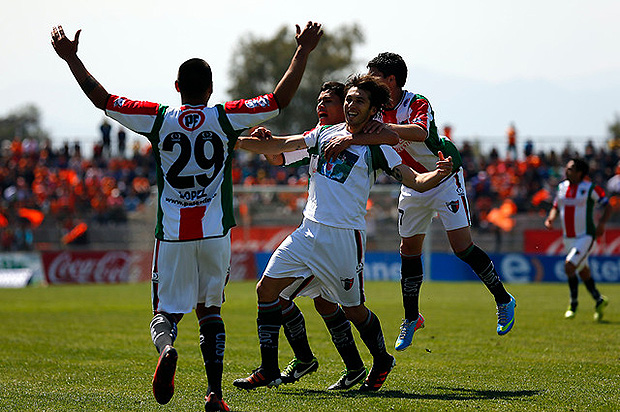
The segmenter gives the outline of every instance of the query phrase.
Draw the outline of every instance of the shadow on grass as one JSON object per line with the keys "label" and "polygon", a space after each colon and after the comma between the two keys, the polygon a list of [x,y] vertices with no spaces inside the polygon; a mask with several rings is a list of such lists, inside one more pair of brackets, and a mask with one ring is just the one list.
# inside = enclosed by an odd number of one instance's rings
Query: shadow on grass
{"label": "shadow on grass", "polygon": [[544,391],[538,390],[516,390],[512,391],[492,390],[484,390],[461,388],[433,387],[438,391],[435,393],[424,393],[408,392],[400,390],[389,390],[374,392],[362,392],[355,390],[337,392],[333,391],[319,390],[309,390],[279,389],[279,391],[290,395],[307,396],[317,399],[343,398],[354,397],[369,397],[403,399],[434,400],[444,400],[448,401],[461,400],[508,399],[525,398],[539,395]]}

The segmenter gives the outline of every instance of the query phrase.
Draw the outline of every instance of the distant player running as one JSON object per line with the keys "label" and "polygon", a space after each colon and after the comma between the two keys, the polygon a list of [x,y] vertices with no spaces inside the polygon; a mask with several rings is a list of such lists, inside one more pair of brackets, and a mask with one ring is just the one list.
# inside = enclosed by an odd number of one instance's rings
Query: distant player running
{"label": "distant player running", "polygon": [[309,21],[303,31],[297,25],[296,38],[298,46],[287,71],[272,93],[246,100],[233,101],[209,107],[207,103],[213,91],[211,67],[203,59],[191,59],[180,65],[175,86],[181,97],[182,107],[174,108],[155,103],[133,100],[110,94],[90,74],[77,56],[79,30],[72,41],[68,39],[60,26],[52,30],[52,43],[58,55],[65,60],[79,85],[95,106],[126,127],[147,137],[152,145],[157,166],[158,206],[152,279],[152,300],[154,316],[150,325],[152,340],[160,355],[153,379],[153,391],[156,401],[161,404],[168,404],[174,393],[174,380],[178,355],[173,345],[177,334],[177,325],[185,313],[195,310],[200,327],[200,345],[209,386],[205,400],[205,411],[228,411],[230,407],[223,401],[221,384],[225,343],[225,331],[220,309],[230,264],[230,229],[235,223],[233,215],[231,165],[234,146],[242,131],[274,117],[290,103],[300,83],[310,52],[316,47],[322,34],[321,25]]}
{"label": "distant player running", "polygon": [[[574,318],[577,310],[578,298],[579,276],[592,296],[596,303],[595,307],[594,320],[598,321],[602,320],[604,308],[608,305],[608,299],[599,292],[591,275],[588,258],[596,238],[602,236],[605,230],[605,225],[612,213],[612,208],[602,188],[586,179],[589,171],[589,165],[582,159],[574,158],[567,163],[565,170],[566,179],[559,184],[553,206],[544,224],[548,229],[552,229],[554,221],[560,216],[563,230],[565,250],[567,254],[564,265],[570,291],[570,303],[565,315],[566,320]],[[603,207],[603,212],[596,225],[594,221],[594,209],[596,205]]]}
{"label": "distant player running", "polygon": [[353,77],[348,83],[345,101],[345,123],[316,129],[306,136],[272,137],[267,130],[259,130],[254,134],[266,139],[244,138],[240,140],[240,147],[259,153],[278,153],[308,148],[312,156],[310,167],[309,196],[301,226],[285,239],[272,256],[257,287],[258,301],[257,327],[262,360],[261,365],[248,377],[235,380],[234,385],[243,389],[252,389],[262,386],[275,386],[282,382],[278,364],[278,343],[283,314],[279,298],[281,292],[298,278],[316,277],[325,293],[323,297],[341,305],[347,317],[356,327],[373,357],[373,365],[360,391],[376,391],[381,387],[395,363],[394,357],[387,352],[379,319],[364,304],[363,276],[365,245],[365,225],[366,203],[378,169],[386,170],[404,183],[418,190],[430,188],[451,172],[452,164],[451,159],[438,161],[438,169],[421,175],[401,163],[400,156],[389,146],[372,146],[352,145],[334,160],[328,162],[323,151],[326,143],[335,137],[360,133],[373,116],[389,103],[389,90],[372,76]]}

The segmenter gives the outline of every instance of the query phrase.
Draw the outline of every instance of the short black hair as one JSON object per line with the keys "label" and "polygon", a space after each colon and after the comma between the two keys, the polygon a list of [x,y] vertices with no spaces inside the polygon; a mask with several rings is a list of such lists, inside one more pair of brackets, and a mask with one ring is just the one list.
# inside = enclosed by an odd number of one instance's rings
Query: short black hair
{"label": "short black hair", "polygon": [[347,93],[351,88],[356,87],[367,92],[369,95],[371,107],[375,107],[380,112],[389,107],[391,100],[390,91],[387,85],[376,77],[369,75],[356,75],[349,78],[345,86],[345,93]]}
{"label": "short black hair", "polygon": [[179,67],[177,79],[179,90],[185,96],[192,98],[200,98],[208,89],[212,87],[212,72],[208,63],[202,59],[198,58],[193,58],[186,61]]}
{"label": "short black hair", "polygon": [[368,62],[367,67],[369,69],[374,68],[381,72],[386,77],[394,75],[398,86],[402,88],[405,85],[407,77],[407,67],[405,62],[401,56],[395,53],[387,52],[383,52]]}
{"label": "short black hair", "polygon": [[589,164],[584,160],[580,158],[571,158],[571,159],[574,163],[576,171],[581,172],[583,177],[587,176],[589,172]]}
{"label": "short black hair", "polygon": [[345,92],[345,86],[344,84],[340,82],[330,81],[331,82],[327,82],[323,83],[321,87],[320,92],[324,92],[326,91],[330,92],[334,94],[338,97],[340,98],[341,102],[344,102]]}

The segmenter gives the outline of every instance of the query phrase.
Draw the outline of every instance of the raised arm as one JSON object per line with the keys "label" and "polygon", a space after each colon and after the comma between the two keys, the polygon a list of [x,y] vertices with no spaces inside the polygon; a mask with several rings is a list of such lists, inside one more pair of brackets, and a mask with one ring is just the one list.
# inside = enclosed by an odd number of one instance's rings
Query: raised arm
{"label": "raised arm", "polygon": [[443,153],[439,152],[439,160],[436,164],[437,168],[430,172],[422,173],[418,173],[408,166],[401,164],[395,167],[392,171],[392,176],[401,183],[419,192],[424,192],[433,188],[452,172],[452,159],[450,155],[447,159],[443,158]]}
{"label": "raised arm", "polygon": [[288,106],[297,90],[305,70],[309,54],[317,45],[323,33],[320,23],[308,22],[302,32],[300,25],[296,25],[296,36],[297,48],[289,66],[282,78],[274,90],[274,94],[281,110]]}
{"label": "raised arm", "polygon": [[97,108],[104,110],[109,96],[109,94],[106,90],[87,70],[82,62],[77,55],[80,34],[81,30],[77,31],[73,41],[67,38],[61,25],[52,29],[51,38],[51,42],[55,50],[59,57],[66,61],[74,77],[81,88],[86,95]]}
{"label": "raised arm", "polygon": [[238,140],[238,148],[244,149],[255,153],[272,155],[270,154],[278,154],[307,148],[307,146],[303,135],[277,136],[272,136],[270,131],[262,127],[258,127],[249,137],[240,137]]}

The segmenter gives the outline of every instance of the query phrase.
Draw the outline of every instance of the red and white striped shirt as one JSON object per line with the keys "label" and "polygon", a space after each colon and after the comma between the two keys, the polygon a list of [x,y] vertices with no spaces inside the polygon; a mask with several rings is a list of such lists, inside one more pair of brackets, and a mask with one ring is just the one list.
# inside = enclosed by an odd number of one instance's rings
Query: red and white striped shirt
{"label": "red and white striped shirt", "polygon": [[564,180],[558,186],[556,197],[554,201],[554,207],[558,209],[560,214],[564,236],[568,238],[574,238],[586,235],[590,235],[594,237],[596,228],[594,221],[594,208],[596,204],[605,205],[608,200],[603,189],[589,181],[583,181],[578,184],[570,184],[569,180]]}

